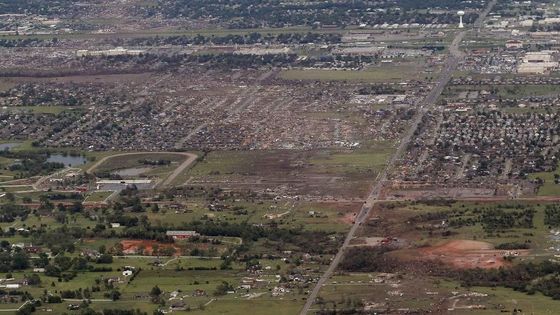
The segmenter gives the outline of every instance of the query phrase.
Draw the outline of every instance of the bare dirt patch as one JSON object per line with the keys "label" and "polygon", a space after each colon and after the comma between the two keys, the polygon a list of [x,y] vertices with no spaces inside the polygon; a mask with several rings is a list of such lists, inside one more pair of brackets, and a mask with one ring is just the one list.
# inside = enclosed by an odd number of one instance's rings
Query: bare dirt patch
{"label": "bare dirt patch", "polygon": [[350,225],[354,224],[354,223],[356,216],[357,212],[348,212],[350,213],[346,213],[342,218],[341,216],[340,221],[346,224]]}
{"label": "bare dirt patch", "polygon": [[421,260],[439,260],[454,267],[462,269],[481,268],[485,269],[496,268],[511,264],[504,259],[505,256],[514,254],[514,252],[518,255],[526,255],[527,251],[518,250],[514,251],[502,250],[497,250],[489,243],[479,241],[465,240],[453,240],[440,245],[427,247],[418,249],[418,255]]}
{"label": "bare dirt patch", "polygon": [[171,248],[175,249],[176,256],[180,254],[180,248],[172,244],[162,243],[156,241],[148,240],[122,240],[121,243],[123,250],[124,254],[134,255],[138,254],[143,255],[154,255],[154,247],[158,247],[160,251],[166,248]]}

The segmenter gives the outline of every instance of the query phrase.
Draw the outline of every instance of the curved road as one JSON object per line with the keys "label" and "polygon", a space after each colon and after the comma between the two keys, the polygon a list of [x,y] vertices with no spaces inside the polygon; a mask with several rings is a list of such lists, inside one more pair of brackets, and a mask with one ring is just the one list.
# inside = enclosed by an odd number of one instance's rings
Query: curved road
{"label": "curved road", "polygon": [[189,167],[198,157],[196,154],[184,152],[164,152],[166,151],[158,152],[159,151],[153,152],[148,151],[146,152],[140,152],[122,153],[108,156],[104,157],[88,168],[87,171],[88,173],[92,173],[95,169],[108,160],[108,159],[121,156],[135,155],[148,154],[173,154],[182,155],[187,157],[185,161],[180,165],[162,182],[157,186],[163,187],[168,186],[174,181],[176,177]]}
{"label": "curved road", "polygon": [[[406,149],[426,112],[434,107],[438,98],[447,84],[450,80],[457,66],[462,59],[464,54],[459,49],[459,45],[466,34],[466,30],[458,33],[454,39],[449,49],[450,55],[435,86],[425,98],[417,104],[419,111],[415,116],[410,127],[403,138],[383,171],[377,176],[375,184],[356,218],[354,223],[346,237],[342,245],[326,270],[320,278],[308,297],[300,315],[306,315],[315,301],[320,290],[338,266],[343,257],[345,252],[359,227],[365,220],[378,199],[380,191],[383,186],[388,174],[393,168],[398,160],[402,157]],[[480,28],[484,19],[498,0],[494,0],[489,3],[487,7],[480,15],[474,25],[475,28]]]}

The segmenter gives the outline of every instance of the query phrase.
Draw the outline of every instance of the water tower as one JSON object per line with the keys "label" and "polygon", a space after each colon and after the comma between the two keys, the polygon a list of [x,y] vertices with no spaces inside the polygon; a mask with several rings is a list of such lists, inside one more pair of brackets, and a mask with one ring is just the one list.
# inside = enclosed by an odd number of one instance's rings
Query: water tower
{"label": "water tower", "polygon": [[465,13],[464,11],[458,11],[457,14],[459,15],[460,21],[459,26],[457,27],[461,28],[465,28],[464,27],[462,19]]}

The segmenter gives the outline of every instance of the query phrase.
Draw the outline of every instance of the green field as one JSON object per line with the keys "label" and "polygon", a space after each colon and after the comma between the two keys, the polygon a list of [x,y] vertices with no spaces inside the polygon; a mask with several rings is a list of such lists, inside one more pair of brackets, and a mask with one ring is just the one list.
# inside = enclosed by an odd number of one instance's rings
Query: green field
{"label": "green field", "polygon": [[384,168],[394,149],[388,145],[380,145],[372,149],[361,149],[350,151],[323,151],[314,156],[310,161],[316,169],[329,173],[363,175],[369,173],[377,172]]}
{"label": "green field", "polygon": [[[97,172],[111,172],[125,169],[142,167],[140,168],[153,168],[148,172],[154,174],[163,173],[167,173],[171,171],[176,167],[177,163],[184,162],[185,156],[179,154],[167,153],[148,153],[144,154],[138,154],[117,156],[111,157],[99,165],[95,170]],[[171,164],[167,166],[159,166],[151,167],[142,163],[141,160],[148,160],[152,161],[163,160],[167,160],[171,162]]]}
{"label": "green field", "polygon": [[114,192],[110,191],[94,191],[87,196],[84,201],[87,202],[98,202],[103,201]]}
{"label": "green field", "polygon": [[539,196],[560,196],[560,184],[556,184],[554,174],[560,174],[559,170],[552,172],[542,172],[530,174],[529,177],[531,179],[536,179],[538,178],[544,181],[543,185],[539,188],[538,193]]}

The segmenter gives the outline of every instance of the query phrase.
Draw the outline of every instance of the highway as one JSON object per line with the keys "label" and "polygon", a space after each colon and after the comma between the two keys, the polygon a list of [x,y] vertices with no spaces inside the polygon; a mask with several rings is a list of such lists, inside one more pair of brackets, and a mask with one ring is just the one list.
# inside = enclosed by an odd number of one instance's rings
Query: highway
{"label": "highway", "polygon": [[[426,113],[435,106],[436,101],[451,78],[453,73],[462,59],[464,55],[458,48],[466,33],[465,29],[456,35],[449,48],[449,56],[437,81],[435,86],[425,98],[417,104],[419,109],[407,131],[382,172],[376,177],[374,185],[355,220],[342,245],[326,270],[320,278],[308,297],[306,302],[299,315],[307,314],[318,295],[320,290],[336,269],[343,258],[344,254],[360,225],[365,221],[378,198],[387,176],[393,169],[397,162],[404,154],[414,134],[423,118]],[[496,4],[497,0],[493,0],[488,5],[475,22],[473,28],[480,28],[485,17],[491,11],[492,7]]]}

